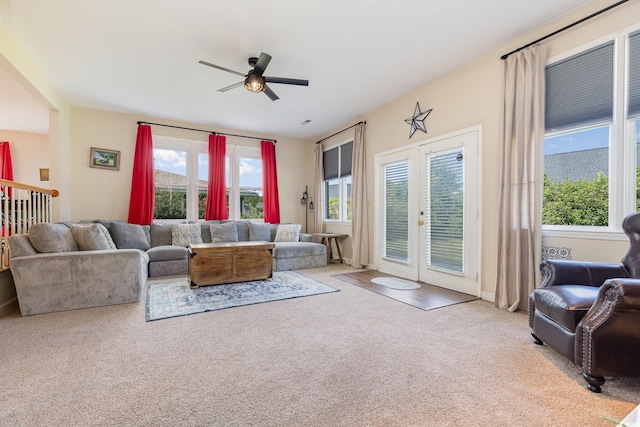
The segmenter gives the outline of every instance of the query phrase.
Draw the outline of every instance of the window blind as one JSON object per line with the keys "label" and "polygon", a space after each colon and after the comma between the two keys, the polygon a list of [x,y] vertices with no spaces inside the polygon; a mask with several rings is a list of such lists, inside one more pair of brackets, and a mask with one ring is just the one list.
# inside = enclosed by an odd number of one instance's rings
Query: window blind
{"label": "window blind", "polygon": [[545,124],[546,132],[555,131],[611,121],[613,117],[614,56],[614,45],[612,41],[553,64],[546,67]]}
{"label": "window blind", "polygon": [[409,167],[408,161],[401,162],[384,165],[383,209],[382,219],[383,233],[383,256],[389,258],[405,261],[408,261],[408,189]]}
{"label": "window blind", "polygon": [[352,160],[353,142],[349,142],[340,146],[340,177],[350,176],[352,167]]}
{"label": "window blind", "polygon": [[339,157],[339,147],[334,148],[323,152],[323,164],[324,180],[328,180],[340,177],[339,176],[339,165],[338,161]]}
{"label": "window blind", "polygon": [[463,149],[453,151],[435,155],[428,157],[428,174],[425,186],[428,192],[427,197],[429,208],[427,218],[428,235],[427,254],[428,265],[458,272],[464,272],[464,160]]}
{"label": "window blind", "polygon": [[628,118],[634,117],[640,115],[640,31],[633,33],[629,36],[629,72],[628,91],[629,95],[628,102]]}

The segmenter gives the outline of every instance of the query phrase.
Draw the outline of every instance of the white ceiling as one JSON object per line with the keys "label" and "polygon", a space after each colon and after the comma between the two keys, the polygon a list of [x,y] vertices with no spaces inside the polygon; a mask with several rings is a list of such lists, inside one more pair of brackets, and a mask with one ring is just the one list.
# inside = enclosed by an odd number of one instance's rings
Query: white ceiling
{"label": "white ceiling", "polygon": [[[246,0],[242,1],[198,0],[1,0],[0,20],[48,79],[72,105],[203,124],[214,130],[220,127],[275,135],[312,139],[351,122],[394,99],[514,41],[594,0],[392,0]],[[0,106],[0,128],[46,133],[47,111],[26,91],[13,88],[0,72],[0,105],[10,99],[12,107]],[[243,78],[197,63],[201,59],[245,74],[250,68],[246,60],[264,51],[273,57],[264,75],[310,80],[309,87],[270,84],[280,99],[272,102],[265,94],[253,94],[240,87],[224,93],[216,91]]]}

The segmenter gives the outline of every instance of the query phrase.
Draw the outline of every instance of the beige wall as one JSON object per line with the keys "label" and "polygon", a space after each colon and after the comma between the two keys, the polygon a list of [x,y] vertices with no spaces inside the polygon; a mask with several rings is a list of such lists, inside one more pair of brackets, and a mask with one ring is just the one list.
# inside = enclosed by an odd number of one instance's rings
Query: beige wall
{"label": "beige wall", "polygon": [[12,163],[14,176],[14,181],[34,186],[45,188],[49,188],[49,182],[40,181],[39,168],[49,168],[49,140],[48,135],[20,132],[0,130],[0,141],[9,141],[12,159]]}
{"label": "beige wall", "polygon": [[[366,120],[367,178],[369,193],[369,218],[371,242],[370,254],[375,254],[373,194],[374,184],[374,155],[382,152],[478,125],[482,126],[480,170],[482,189],[480,197],[482,234],[481,255],[481,285],[483,298],[492,299],[494,294],[497,244],[497,229],[496,214],[498,181],[497,168],[499,113],[501,101],[502,67],[501,55],[605,7],[609,5],[609,1],[600,1],[570,16],[464,67],[393,101],[383,107],[327,133],[329,135],[360,120]],[[545,42],[550,57],[581,46],[594,40],[622,30],[637,23],[640,18],[640,2],[626,4],[578,27]],[[621,235],[601,238],[577,239],[561,238],[545,239],[545,244],[572,247],[574,259],[599,260],[617,263],[627,250],[627,241]],[[417,101],[422,111],[433,108],[432,112],[425,121],[428,134],[417,132],[409,139],[409,125],[403,121],[412,115]],[[344,134],[326,142],[335,144]]]}
{"label": "beige wall", "polygon": [[[313,167],[313,142],[267,135],[250,134],[242,131],[217,128],[213,129],[205,126],[112,112],[74,107],[72,111],[71,141],[71,193],[70,220],[78,220],[94,218],[127,220],[137,128],[137,121],[144,121],[265,138],[277,140],[276,150],[281,218],[281,222],[291,222],[304,224],[304,207],[300,205],[300,200],[305,184],[312,185]],[[121,151],[120,171],[89,168],[90,147]],[[185,139],[207,141],[208,133],[156,126],[152,126],[152,134]],[[261,146],[259,140],[248,139],[229,136],[226,143],[240,145]]]}

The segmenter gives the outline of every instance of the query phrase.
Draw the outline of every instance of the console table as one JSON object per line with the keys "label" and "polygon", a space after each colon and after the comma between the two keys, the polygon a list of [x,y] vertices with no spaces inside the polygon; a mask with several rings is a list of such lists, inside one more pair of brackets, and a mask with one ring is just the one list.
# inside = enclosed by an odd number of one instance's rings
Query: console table
{"label": "console table", "polygon": [[191,288],[194,289],[200,286],[268,279],[272,277],[272,251],[275,246],[273,243],[263,242],[245,241],[247,242],[211,243],[193,244],[189,246],[189,277]]}
{"label": "console table", "polygon": [[[327,251],[327,263],[337,262],[341,264],[343,263],[341,248],[339,243],[338,238],[344,238],[348,237],[348,234],[324,233],[316,233],[312,235],[321,238],[321,243],[326,245]],[[331,242],[334,241],[338,254],[338,260],[333,260],[332,255],[332,247]]]}

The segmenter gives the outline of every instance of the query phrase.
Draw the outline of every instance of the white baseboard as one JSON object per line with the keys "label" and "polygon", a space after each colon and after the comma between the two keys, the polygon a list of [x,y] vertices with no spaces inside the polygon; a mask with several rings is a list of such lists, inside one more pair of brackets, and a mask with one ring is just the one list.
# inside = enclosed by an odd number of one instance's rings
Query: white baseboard
{"label": "white baseboard", "polygon": [[481,295],[481,299],[491,302],[495,303],[495,293],[486,292],[482,292]]}

